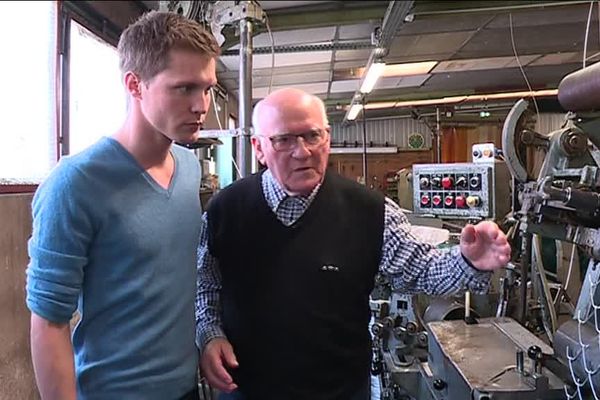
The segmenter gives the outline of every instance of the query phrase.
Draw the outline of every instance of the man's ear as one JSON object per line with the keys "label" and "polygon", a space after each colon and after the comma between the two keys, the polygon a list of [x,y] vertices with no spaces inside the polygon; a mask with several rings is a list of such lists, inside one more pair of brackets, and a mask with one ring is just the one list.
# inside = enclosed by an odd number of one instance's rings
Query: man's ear
{"label": "man's ear", "polygon": [[259,138],[255,136],[251,136],[251,142],[255,151],[256,156],[259,162],[264,165],[266,166],[266,161],[264,153],[262,148],[262,144]]}
{"label": "man's ear", "polygon": [[136,74],[131,71],[127,71],[124,76],[125,87],[128,93],[133,97],[137,99],[141,99],[142,95],[141,91],[142,85],[142,81],[138,78]]}

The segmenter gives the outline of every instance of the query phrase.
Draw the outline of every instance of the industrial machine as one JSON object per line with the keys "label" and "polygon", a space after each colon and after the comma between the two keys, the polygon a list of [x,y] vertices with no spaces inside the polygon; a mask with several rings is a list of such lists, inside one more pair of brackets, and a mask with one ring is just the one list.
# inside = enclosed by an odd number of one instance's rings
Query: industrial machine
{"label": "industrial machine", "polygon": [[[600,399],[600,127],[600,62],[565,77],[559,87],[559,101],[568,112],[560,129],[552,132],[535,132],[530,101],[520,100],[513,107],[504,122],[502,144],[503,161],[491,156],[487,146],[474,148],[474,161],[470,163],[414,165],[412,170],[413,202],[415,214],[437,218],[470,221],[489,219],[497,220],[505,230],[513,248],[513,258],[505,269],[493,278],[493,291],[486,295],[442,299],[394,294],[386,277],[378,276],[372,298],[374,350],[373,374],[378,377],[382,399]],[[555,266],[550,266],[545,255],[549,247],[556,248]],[[570,256],[562,251],[565,245],[570,246]],[[580,272],[582,279],[573,278]]]}

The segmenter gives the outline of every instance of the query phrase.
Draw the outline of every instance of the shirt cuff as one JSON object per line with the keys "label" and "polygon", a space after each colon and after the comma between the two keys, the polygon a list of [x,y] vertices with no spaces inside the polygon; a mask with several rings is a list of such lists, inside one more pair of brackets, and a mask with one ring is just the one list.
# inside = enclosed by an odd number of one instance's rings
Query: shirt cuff
{"label": "shirt cuff", "polygon": [[201,353],[210,340],[220,337],[225,338],[227,337],[221,327],[217,326],[207,326],[197,329],[196,338],[196,344]]}
{"label": "shirt cuff", "polygon": [[476,294],[486,294],[489,289],[492,272],[490,271],[482,271],[474,267],[470,261],[460,252],[460,248],[456,246],[455,250],[457,254],[458,264],[459,268],[463,271],[466,281],[466,288]]}

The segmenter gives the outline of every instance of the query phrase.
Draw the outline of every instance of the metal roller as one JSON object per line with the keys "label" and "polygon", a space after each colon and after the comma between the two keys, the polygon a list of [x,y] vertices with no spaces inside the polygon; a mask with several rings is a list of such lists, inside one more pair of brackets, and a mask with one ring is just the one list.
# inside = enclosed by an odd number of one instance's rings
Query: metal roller
{"label": "metal roller", "polygon": [[566,111],[585,111],[600,110],[600,62],[592,65],[572,73],[563,78],[559,85],[558,92],[558,98],[561,105]]}

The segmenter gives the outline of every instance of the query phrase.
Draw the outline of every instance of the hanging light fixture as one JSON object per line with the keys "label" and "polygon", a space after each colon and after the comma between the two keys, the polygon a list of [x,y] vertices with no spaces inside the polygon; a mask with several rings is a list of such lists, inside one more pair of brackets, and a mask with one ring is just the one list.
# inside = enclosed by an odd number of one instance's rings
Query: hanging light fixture
{"label": "hanging light fixture", "polygon": [[360,88],[360,92],[364,94],[370,93],[373,89],[376,83],[382,74],[386,66],[385,62],[381,61],[376,61],[371,63],[365,75]]}

